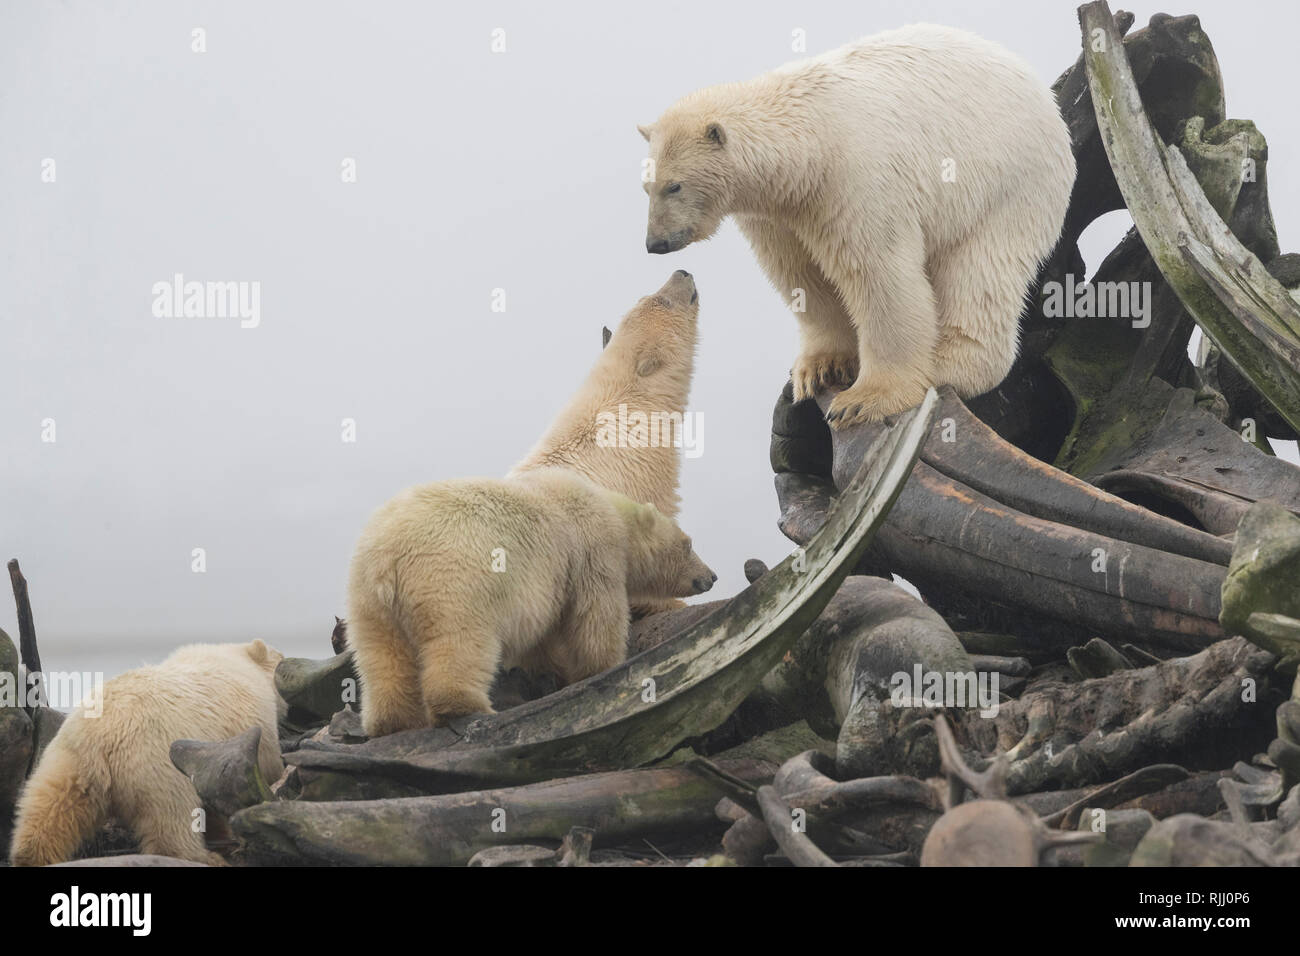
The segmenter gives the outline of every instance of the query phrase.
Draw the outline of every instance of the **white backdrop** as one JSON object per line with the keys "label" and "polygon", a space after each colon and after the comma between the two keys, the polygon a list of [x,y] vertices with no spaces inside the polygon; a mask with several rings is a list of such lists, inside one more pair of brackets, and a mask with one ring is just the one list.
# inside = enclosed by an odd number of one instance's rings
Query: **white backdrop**
{"label": "white backdrop", "polygon": [[[795,350],[795,325],[734,229],[668,258],[644,253],[645,199],[638,177],[645,144],[634,129],[691,88],[753,75],[792,59],[792,31],[805,30],[809,54],[906,22],[898,4],[869,2],[617,3],[170,2],[10,2],[0,6],[0,358],[0,557],[19,556],[30,582],[46,667],[120,670],[182,641],[267,639],[290,653],[325,654],[354,539],[369,512],[405,484],[454,476],[503,473],[541,432],[599,352],[599,332],[679,267],[695,273],[701,293],[701,344],[691,408],[704,417],[704,455],[684,463],[682,523],[721,578],[711,597],[738,591],[745,557],[778,561],[790,548],[775,527],[777,508],[767,456],[771,410]],[[1275,66],[1292,64],[1300,17],[1292,3],[1195,2],[1224,68],[1230,116],[1254,119],[1270,141],[1272,201],[1284,250],[1296,248],[1300,213],[1300,121]],[[1080,45],[1073,2],[919,2],[905,16],[969,28],[1003,43],[1030,61],[1047,84],[1075,59]],[[260,282],[260,321],[155,318],[152,285],[179,273],[192,280]],[[1094,266],[1126,226],[1121,214],[1089,232],[1084,254]],[[8,600],[0,601],[0,625],[16,634]],[[356,420],[356,442],[341,441],[342,419]],[[192,572],[193,549],[205,549],[206,573]],[[490,310],[496,288],[506,291],[506,312]],[[356,183],[342,182],[345,159],[356,161]],[[495,28],[504,30],[506,52],[491,52]],[[207,52],[193,52],[194,29],[203,29]],[[51,418],[57,441],[41,441]]]}

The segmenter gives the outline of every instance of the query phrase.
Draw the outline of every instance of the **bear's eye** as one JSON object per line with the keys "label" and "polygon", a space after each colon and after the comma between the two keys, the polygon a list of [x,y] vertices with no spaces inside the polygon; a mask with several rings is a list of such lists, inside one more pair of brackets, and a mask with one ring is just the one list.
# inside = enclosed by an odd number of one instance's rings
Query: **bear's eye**
{"label": "bear's eye", "polygon": [[665,190],[665,194],[674,194],[680,192],[682,186],[680,182],[670,184]]}

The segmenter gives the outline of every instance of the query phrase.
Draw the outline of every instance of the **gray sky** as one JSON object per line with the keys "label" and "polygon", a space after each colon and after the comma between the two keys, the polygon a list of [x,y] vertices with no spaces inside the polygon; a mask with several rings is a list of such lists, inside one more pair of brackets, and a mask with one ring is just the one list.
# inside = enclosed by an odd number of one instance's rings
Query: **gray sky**
{"label": "gray sky", "polygon": [[[805,30],[809,55],[912,20],[963,26],[1004,44],[1033,64],[1046,85],[1074,60],[1080,47],[1074,2],[896,3],[335,3],[3,3],[0,15],[0,311],[4,330],[0,387],[0,558],[19,557],[30,581],[46,667],[89,667],[97,652],[113,672],[183,641],[268,639],[290,653],[326,654],[333,613],[343,613],[345,572],[355,538],[372,510],[407,484],[467,475],[500,475],[526,451],[585,375],[607,326],[680,267],[694,272],[701,292],[701,339],[691,409],[704,417],[703,456],[684,462],[682,525],[721,578],[711,597],[739,591],[745,557],[777,561],[786,554],[767,457],[771,410],[795,352],[795,324],[730,223],[711,241],[663,258],[644,253],[646,202],[638,177],[645,144],[634,129],[692,88],[752,76],[792,59],[792,30]],[[1254,119],[1270,141],[1272,200],[1283,250],[1295,250],[1300,218],[1295,100],[1277,78],[1293,64],[1300,16],[1294,3],[1195,2],[1224,68],[1230,116]],[[239,318],[155,318],[152,286],[178,273],[190,280],[260,282],[260,325],[241,329]],[[1126,227],[1121,213],[1087,235],[1084,254],[1092,266]],[[17,636],[11,603],[0,599],[0,625]],[[191,572],[191,550],[206,549],[207,573]],[[357,183],[340,182],[344,158],[356,158]],[[356,419],[356,443],[341,441],[341,419]],[[206,53],[191,52],[193,28],[206,30]],[[491,53],[493,29],[505,30],[506,53]],[[42,420],[55,419],[56,442],[42,442]],[[506,312],[490,309],[495,288],[506,290]],[[45,159],[55,160],[56,182],[41,182]],[[1160,8],[1140,6],[1139,25]]]}

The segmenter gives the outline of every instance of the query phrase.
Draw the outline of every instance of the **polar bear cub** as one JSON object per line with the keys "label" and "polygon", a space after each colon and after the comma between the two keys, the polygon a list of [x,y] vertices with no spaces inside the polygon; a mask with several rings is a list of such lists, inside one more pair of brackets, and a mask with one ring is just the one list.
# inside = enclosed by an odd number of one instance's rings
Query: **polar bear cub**
{"label": "polar bear cub", "polygon": [[707,591],[717,578],[693,551],[690,539],[659,510],[602,488],[571,470],[542,469],[512,478],[450,480],[409,488],[377,510],[363,532],[352,560],[349,579],[349,637],[362,687],[362,722],[370,737],[439,724],[454,716],[491,711],[489,692],[501,665],[551,671],[567,684],[609,668],[625,660],[630,601],[687,596]]}
{"label": "polar bear cub", "polygon": [[[681,444],[695,359],[699,297],[692,275],[677,269],[659,290],[641,298],[623,318],[580,387],[524,459],[514,466],[507,478],[548,467],[563,467],[579,473],[603,487],[652,504],[669,517],[676,517],[680,506],[679,483]],[[654,427],[642,437],[634,434],[627,440],[602,434],[601,421],[629,419],[639,415]]]}
{"label": "polar bear cub", "polygon": [[221,741],[260,725],[259,768],[269,784],[284,771],[278,741],[279,698],[274,687],[273,672],[284,656],[258,639],[246,644],[182,646],[159,664],[127,672],[105,682],[98,706],[81,706],[69,716],[47,748],[19,799],[11,856],[13,865],[46,865],[70,859],[81,843],[111,817],[132,829],[143,852],[220,865],[224,858],[206,849],[203,835],[192,827],[200,800],[190,780],[170,762],[170,744],[179,739]]}
{"label": "polar bear cub", "polygon": [[795,400],[807,399],[824,386],[847,385],[832,401],[826,418],[836,427],[877,420],[919,403],[928,386],[950,384],[965,398],[996,387],[1012,366],[1018,348],[1018,321],[1030,281],[1059,238],[1075,174],[1070,135],[1050,91],[1027,64],[996,44],[961,30],[922,24],[885,32],[745,81],[709,87],[686,95],[641,132],[649,142],[653,174],[642,178],[649,197],[647,251],[666,254],[711,236],[725,217],[732,214],[768,278],[795,313],[802,343],[791,372]]}

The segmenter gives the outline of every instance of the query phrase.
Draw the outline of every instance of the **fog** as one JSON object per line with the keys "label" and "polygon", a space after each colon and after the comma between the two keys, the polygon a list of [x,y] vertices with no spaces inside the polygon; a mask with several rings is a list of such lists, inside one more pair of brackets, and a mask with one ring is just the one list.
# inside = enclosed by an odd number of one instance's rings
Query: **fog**
{"label": "fog", "polygon": [[[734,227],[670,257],[644,253],[645,199],[638,176],[646,145],[634,129],[692,88],[753,75],[790,60],[796,29],[810,54],[917,19],[965,27],[1007,45],[1049,83],[1078,56],[1074,3],[828,3],[736,3],[25,3],[0,6],[0,322],[0,558],[18,557],[29,579],[45,666],[122,668],[185,641],[266,639],[289,653],[325,655],[353,544],[369,512],[406,485],[457,476],[502,474],[528,449],[585,375],[607,326],[680,267],[694,273],[701,293],[700,346],[690,409],[704,421],[702,455],[683,462],[681,523],[720,578],[710,598],[739,591],[746,557],[778,562],[792,547],[780,533],[768,453],[771,411],[796,349],[795,324]],[[1283,250],[1296,249],[1300,215],[1300,121],[1274,64],[1291,65],[1300,17],[1294,4],[1194,3],[1224,68],[1230,116],[1254,119],[1270,142],[1272,202]],[[258,319],[159,317],[154,286],[175,278],[258,284]],[[1089,231],[1083,254],[1094,267],[1126,227],[1120,215]],[[9,602],[0,602],[0,625],[17,637]],[[1159,7],[1140,7],[1139,26]]]}

